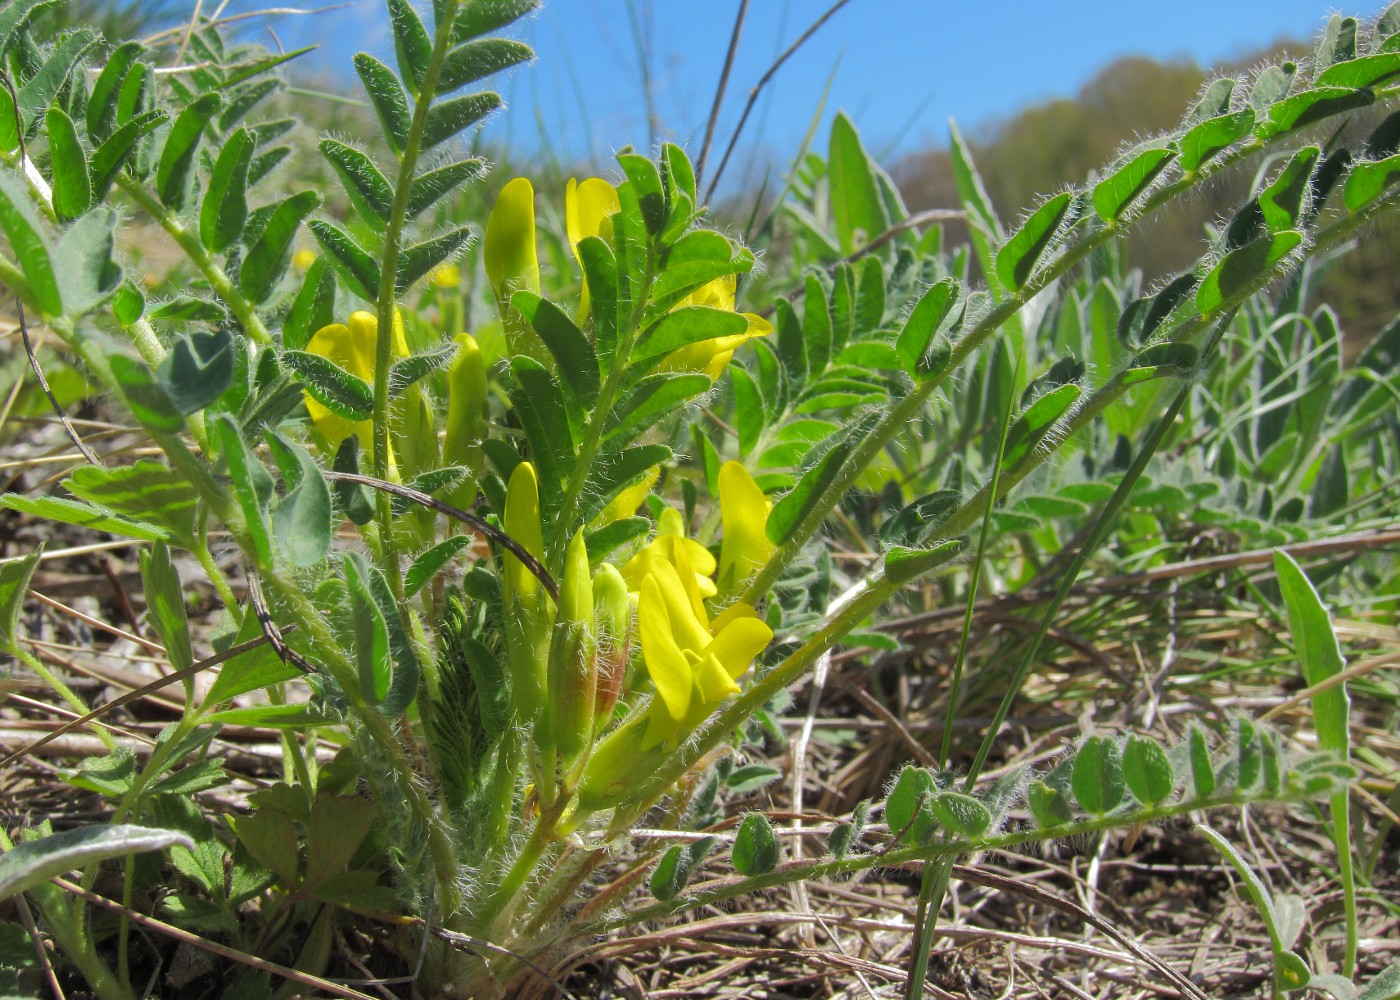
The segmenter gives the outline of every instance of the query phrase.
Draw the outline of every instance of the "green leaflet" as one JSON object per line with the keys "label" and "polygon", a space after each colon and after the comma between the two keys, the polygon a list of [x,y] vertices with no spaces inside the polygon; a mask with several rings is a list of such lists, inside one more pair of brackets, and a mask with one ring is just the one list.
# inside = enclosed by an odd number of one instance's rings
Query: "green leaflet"
{"label": "green leaflet", "polygon": [[817,506],[824,492],[837,478],[847,457],[853,448],[853,443],[848,438],[836,444],[811,467],[805,471],[795,486],[775,504],[767,520],[766,531],[769,540],[776,545],[782,545]]}
{"label": "green leaflet", "polygon": [[1196,293],[1196,308],[1203,317],[1233,305],[1254,291],[1272,275],[1278,264],[1303,242],[1303,234],[1292,229],[1262,236],[1227,254],[1202,281]]}
{"label": "green leaflet", "polygon": [[[307,190],[290,196],[277,204],[263,229],[242,260],[239,275],[240,284],[245,295],[257,304],[269,298],[288,269],[293,241],[304,219],[319,206],[321,199],[316,192]],[[315,332],[316,327],[308,330],[302,344]],[[334,280],[332,276],[330,282],[330,296],[334,296]],[[294,342],[285,346],[296,346]]]}
{"label": "green leaflet", "polygon": [[1176,155],[1171,149],[1163,147],[1143,150],[1135,155],[1131,160],[1094,187],[1092,198],[1095,209],[1100,218],[1107,222],[1114,222],[1145,192]]}
{"label": "green leaflet", "polygon": [[1111,811],[1122,802],[1126,786],[1123,770],[1122,753],[1117,743],[1110,738],[1095,736],[1084,741],[1074,758],[1071,774],[1071,787],[1078,802],[1087,812],[1102,815]]}
{"label": "green leaflet", "polygon": [[534,58],[534,51],[528,45],[511,39],[499,38],[485,38],[465,43],[454,48],[447,53],[439,76],[437,94],[446,95],[467,84],[528,61]]}
{"label": "green leaflet", "polygon": [[1343,87],[1316,87],[1277,102],[1270,107],[1266,118],[1255,125],[1255,135],[1262,139],[1267,139],[1292,131],[1298,130],[1337,114],[1367,106],[1374,102],[1375,94],[1368,90]]}
{"label": "green leaflet", "polygon": [[950,358],[951,346],[945,337],[938,341],[946,320],[951,316],[961,294],[961,288],[955,278],[946,278],[932,285],[919,299],[899,334],[896,349],[900,363],[906,372],[917,379],[929,378],[940,373]]}
{"label": "green leaflet", "polygon": [[679,308],[665,314],[643,333],[631,355],[631,361],[638,362],[663,356],[679,348],[695,343],[741,334],[748,328],[748,320],[741,314],[729,310],[697,305]]}
{"label": "green leaflet", "polygon": [[307,224],[317,241],[335,264],[350,291],[367,302],[376,302],[380,280],[380,272],[378,262],[366,251],[344,230],[326,220],[316,219]]}
{"label": "green leaflet", "polygon": [[187,547],[193,548],[198,492],[181,474],[153,459],[139,459],[133,465],[103,467],[88,465],[76,468],[62,484],[72,495],[107,511],[166,529],[172,537]]}
{"label": "green leaflet", "polygon": [[240,128],[226,140],[217,158],[201,203],[199,218],[199,230],[200,240],[206,248],[217,253],[226,251],[236,243],[242,234],[248,218],[247,190],[248,184],[248,169],[253,150],[253,140],[247,130]]}
{"label": "green leaflet", "polygon": [[1220,115],[1201,122],[1190,129],[1179,141],[1179,165],[1182,171],[1188,174],[1193,173],[1210,160],[1249,134],[1255,123],[1255,115],[1252,109],[1246,108],[1237,112]]}
{"label": "green leaflet", "polygon": [[211,91],[187,105],[176,117],[167,136],[157,168],[156,189],[163,204],[178,211],[186,205],[194,179],[196,158],[201,139],[210,119],[222,105],[222,96],[216,91]]}
{"label": "green leaflet", "polygon": [[1276,179],[1259,194],[1259,204],[1266,226],[1270,232],[1301,228],[1299,222],[1305,198],[1308,194],[1314,167],[1320,155],[1320,149],[1314,145],[1302,148],[1292,157]]}
{"label": "green leaflet", "polygon": [[402,295],[415,283],[441,264],[455,258],[458,252],[468,244],[474,233],[473,226],[463,225],[424,241],[406,246],[402,250],[396,270],[396,291]]}
{"label": "green leaflet", "polygon": [[875,167],[854,126],[844,112],[838,112],[832,122],[829,145],[828,168],[832,214],[842,254],[848,255],[889,228],[890,220],[885,208],[876,179]]}
{"label": "green leaflet", "polygon": [[[1301,663],[1304,679],[1309,687],[1321,684],[1342,671],[1344,662],[1331,618],[1311,582],[1291,556],[1282,550],[1276,550],[1274,556],[1275,569],[1287,609],[1290,627]],[[1344,685],[1340,684],[1312,696],[1319,747],[1336,753],[1344,759],[1349,755],[1349,699]]]}
{"label": "green leaflet", "polygon": [[389,693],[393,670],[389,641],[388,626],[383,612],[373,595],[368,578],[372,569],[360,553],[347,553],[342,564],[350,600],[354,626],[352,636],[354,654],[360,686],[360,698],[372,705],[379,706],[383,704]]}
{"label": "green leaflet", "polygon": [[194,842],[184,833],[125,824],[114,824],[74,828],[22,843],[0,855],[0,901],[40,886],[54,876],[104,860],[146,851],[161,850],[178,845],[194,850]]}
{"label": "green leaflet", "polygon": [[587,478],[580,508],[580,520],[586,523],[591,520],[610,503],[624,489],[639,481],[650,469],[670,461],[674,455],[670,446],[659,444],[646,444],[628,448],[595,462]]}
{"label": "green leaflet", "polygon": [[893,583],[900,584],[908,582],[945,564],[962,552],[968,542],[960,538],[940,542],[929,548],[921,549],[893,546],[886,552],[884,562],[886,579]]}
{"label": "green leaflet", "polygon": [[422,149],[426,151],[452,138],[498,109],[502,103],[500,95],[493,92],[483,92],[450,99],[436,104],[429,110],[422,140]]}
{"label": "green leaflet", "polygon": [[460,534],[451,536],[415,557],[405,575],[405,596],[411,598],[439,573],[461,550],[471,545],[472,539],[471,535]]}
{"label": "green leaflet", "polygon": [[1046,393],[1029,406],[1017,419],[1008,431],[1002,463],[1003,469],[1010,469],[1028,455],[1053,426],[1078,400],[1083,391],[1077,383],[1067,383],[1059,386]]}
{"label": "green leaflet", "polygon": [[433,43],[432,38],[410,0],[388,0],[388,9],[394,34],[396,55],[401,77],[407,82],[412,93],[417,94],[431,59]]}
{"label": "green leaflet", "polygon": [[282,362],[300,377],[308,392],[319,402],[334,413],[348,420],[364,420],[369,418],[373,408],[373,390],[365,381],[341,368],[328,358],[304,351],[285,351],[281,357]]}
{"label": "green leaflet", "polygon": [[731,851],[731,860],[736,870],[741,874],[750,877],[767,873],[775,868],[780,858],[779,844],[770,822],[765,814],[756,812],[747,815],[740,823]]}
{"label": "green leaflet", "polygon": [[1347,176],[1343,189],[1343,200],[1348,213],[1359,212],[1382,196],[1395,181],[1400,179],[1400,153],[1374,162],[1357,163]]}
{"label": "green leaflet", "polygon": [[560,376],[582,408],[586,410],[592,407],[600,391],[600,371],[598,357],[587,337],[561,308],[531,291],[521,291],[512,296],[511,303],[537,333],[557,363]]}
{"label": "green leaflet", "polygon": [[1145,805],[1155,805],[1167,799],[1175,788],[1175,777],[1171,763],[1162,747],[1154,740],[1130,733],[1123,747],[1122,764],[1125,784],[1136,800]]}
{"label": "green leaflet", "polygon": [[161,541],[139,553],[144,593],[149,610],[149,620],[155,628],[171,665],[177,671],[188,669],[194,662],[183,592],[178,574],[171,560],[169,548]]}
{"label": "green leaflet", "polygon": [[444,196],[468,181],[479,179],[485,173],[485,162],[479,158],[471,158],[448,163],[416,176],[412,182],[407,205],[406,218],[412,220]]}
{"label": "green leaflet", "polygon": [[158,378],[178,412],[183,416],[198,412],[216,401],[231,384],[234,370],[234,353],[232,336],[226,327],[221,326],[213,331],[192,333],[178,339],[158,369]]}
{"label": "green leaflet", "polygon": [[52,204],[55,214],[63,221],[72,220],[85,213],[92,203],[92,192],[86,156],[73,122],[62,109],[55,106],[48,109],[46,116],[46,129],[49,137],[51,166],[53,171]]}
{"label": "green leaflet", "polygon": [[152,132],[169,118],[165,111],[151,110],[123,122],[93,153],[89,161],[90,178],[94,203],[105,198],[120,169],[137,150],[139,141]]}
{"label": "green leaflet", "polygon": [[451,363],[458,353],[457,344],[449,343],[424,353],[414,354],[394,362],[391,366],[389,380],[389,396],[395,398],[401,395],[410,387],[433,373],[446,367]]}
{"label": "green leaflet", "polygon": [[51,253],[42,224],[32,207],[26,194],[9,172],[0,175],[0,225],[9,241],[16,260],[23,272],[36,305],[45,314],[56,317],[63,314],[63,302],[59,286],[51,263]]}
{"label": "green leaflet", "polygon": [[394,194],[392,185],[367,153],[332,138],[323,138],[317,148],[331,164],[357,208],[371,225],[382,225],[388,221],[392,208]]}
{"label": "green leaflet", "polygon": [[1064,219],[1071,203],[1071,193],[1063,192],[1047,201],[1036,210],[1019,230],[1011,236],[997,253],[995,263],[996,275],[1007,289],[1018,290],[1027,282]]}
{"label": "green leaflet", "polygon": [[273,506],[271,517],[274,538],[279,552],[294,566],[307,567],[319,565],[329,552],[333,528],[331,493],[321,470],[306,449],[271,430],[263,432],[270,452],[286,485],[286,494]]}
{"label": "green leaflet", "polygon": [[271,568],[273,564],[272,539],[268,524],[267,509],[273,493],[274,484],[271,476],[249,447],[238,425],[229,414],[219,414],[211,423],[213,432],[227,463],[237,501],[245,520],[245,528],[252,543],[252,554],[260,567]]}
{"label": "green leaflet", "polygon": [[12,494],[0,495],[0,507],[28,514],[35,517],[145,541],[171,540],[171,534],[163,527],[134,521],[82,502],[56,497],[25,497]]}
{"label": "green leaflet", "polygon": [[659,373],[640,380],[629,393],[613,410],[605,426],[604,441],[629,434],[640,426],[648,425],[661,419],[663,415],[710,389],[713,384],[706,374]]}
{"label": "green leaflet", "polygon": [[[0,561],[0,648],[13,655],[19,646],[18,625],[19,616],[34,572],[41,558],[43,546],[41,545],[25,556]],[[0,503],[5,503],[11,496],[0,497]]]}
{"label": "green leaflet", "polygon": [[384,64],[367,53],[361,52],[354,57],[354,65],[369,98],[374,107],[386,140],[395,154],[403,153],[411,121],[411,111],[407,97],[398,77]]}

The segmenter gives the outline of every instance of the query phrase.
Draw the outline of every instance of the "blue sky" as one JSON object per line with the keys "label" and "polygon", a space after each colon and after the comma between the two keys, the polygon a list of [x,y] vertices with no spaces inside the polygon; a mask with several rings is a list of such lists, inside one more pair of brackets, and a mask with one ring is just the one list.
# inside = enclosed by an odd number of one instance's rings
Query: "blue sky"
{"label": "blue sky", "polygon": [[[745,130],[744,143],[756,142],[781,161],[796,151],[829,78],[826,120],[840,107],[853,117],[872,151],[888,156],[944,141],[950,116],[971,132],[1032,102],[1072,94],[1102,66],[1119,56],[1189,57],[1204,65],[1243,55],[1287,36],[1312,38],[1334,9],[1364,17],[1378,15],[1384,0],[1358,0],[1348,7],[1327,6],[1329,0],[1125,0],[983,0],[851,0],[787,63],[762,96]],[[496,82],[511,110],[490,127],[515,148],[533,151],[544,141],[565,161],[606,164],[611,151],[628,144],[644,149],[650,140],[636,35],[646,40],[659,137],[680,142],[698,153],[739,0],[545,0],[544,9],[511,32],[536,47],[538,61]],[[717,159],[751,89],[775,58],[829,6],[828,0],[752,0],[715,141]],[[323,47],[305,60],[304,68],[328,76],[345,73],[354,50],[366,49],[392,62],[392,43],[382,0],[351,0],[348,9],[309,17],[277,19],[271,26],[286,47],[317,42]]]}

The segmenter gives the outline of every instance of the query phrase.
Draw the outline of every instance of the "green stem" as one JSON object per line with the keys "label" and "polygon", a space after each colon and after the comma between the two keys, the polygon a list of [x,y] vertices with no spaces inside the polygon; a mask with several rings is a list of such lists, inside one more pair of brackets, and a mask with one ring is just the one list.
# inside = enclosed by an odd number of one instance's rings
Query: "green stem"
{"label": "green stem", "polygon": [[163,228],[175,241],[208,282],[215,292],[234,314],[247,336],[260,345],[269,345],[272,339],[253,305],[234,284],[226,272],[213,259],[200,241],[197,234],[187,228],[152,194],[133,178],[123,173],[118,173],[117,182],[121,189]]}
{"label": "green stem", "polygon": [[495,940],[495,924],[511,904],[518,902],[522,888],[533,874],[545,852],[555,841],[556,824],[570,800],[561,796],[548,806],[540,816],[519,855],[496,887],[474,913],[473,918],[489,940]]}
{"label": "green stem", "polygon": [[[436,92],[437,84],[452,38],[453,28],[462,0],[449,0],[442,7],[435,29],[434,46],[416,98],[413,114],[400,159],[393,200],[385,232],[380,265],[381,273],[376,305],[377,317],[376,355],[373,392],[373,436],[372,457],[374,476],[387,479],[389,456],[389,374],[392,361],[393,331],[396,312],[397,271],[410,196],[428,116]],[[404,599],[402,572],[394,536],[391,496],[380,490],[376,496],[376,516],[384,549],[381,566],[387,572],[391,589],[401,603]]]}
{"label": "green stem", "polygon": [[194,553],[202,568],[218,593],[221,600],[232,616],[241,621],[241,603],[224,574],[219,568],[210,551],[205,536],[201,535]]}
{"label": "green stem", "polygon": [[[87,715],[91,709],[71,688],[36,657],[21,647],[15,646],[7,650],[44,680],[52,689],[80,715]],[[91,726],[92,731],[103,743],[109,751],[115,750],[116,742],[106,728],[94,722]]]}
{"label": "green stem", "polygon": [[458,866],[452,833],[438,814],[390,721],[361,697],[356,669],[345,657],[336,638],[321,615],[301,588],[272,572],[265,572],[263,578],[307,636],[310,647],[316,650],[318,659],[339,686],[369,737],[374,743],[390,768],[394,782],[416,821],[425,832],[438,886],[440,904],[447,915],[451,916],[460,910],[462,903],[458,882]]}
{"label": "green stem", "polygon": [[552,572],[562,572],[562,555],[572,534],[571,527],[588,473],[601,442],[605,424],[622,381],[641,317],[655,276],[655,254],[649,246],[645,278],[625,331],[620,332],[613,356],[613,363],[595,404],[588,416],[585,437],[573,464],[573,470],[555,522],[548,565]]}

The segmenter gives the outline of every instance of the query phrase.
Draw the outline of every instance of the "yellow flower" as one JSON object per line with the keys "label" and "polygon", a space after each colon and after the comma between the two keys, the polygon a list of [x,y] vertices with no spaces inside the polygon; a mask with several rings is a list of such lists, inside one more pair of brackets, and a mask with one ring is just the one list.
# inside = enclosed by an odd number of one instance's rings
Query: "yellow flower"
{"label": "yellow flower", "polygon": [[[609,218],[620,210],[620,202],[615,188],[602,178],[588,178],[581,182],[571,178],[566,186],[565,201],[566,231],[571,250],[582,268],[582,263],[577,246],[586,236],[609,237],[611,227],[606,225]],[[579,316],[587,316],[590,304],[586,275],[582,285]]]}
{"label": "yellow flower", "polygon": [[534,197],[533,187],[528,179],[521,177],[509,181],[500,192],[487,223],[483,244],[484,263],[488,279],[499,300],[508,301],[510,294],[523,289],[538,292],[540,287],[539,266],[536,248]]}
{"label": "yellow flower", "polygon": [[[307,343],[306,350],[329,360],[372,386],[374,382],[378,332],[376,315],[366,311],[357,311],[350,316],[347,324],[332,324],[318,330]],[[307,393],[305,399],[307,408],[316,428],[334,450],[351,434],[357,434],[366,450],[372,447],[373,424],[370,420],[352,421],[333,413]],[[409,353],[400,319],[396,311],[393,326],[391,357],[404,359]]]}
{"label": "yellow flower", "polygon": [[737,681],[772,639],[772,631],[747,605],[734,605],[711,623],[692,581],[688,587],[681,569],[662,561],[645,577],[639,599],[638,624],[643,660],[658,694],[651,707],[643,745],[649,747],[664,743],[671,747],[709,716],[722,701],[740,691]]}
{"label": "yellow flower", "polygon": [[640,592],[644,580],[660,563],[679,568],[682,558],[688,571],[695,577],[695,586],[701,597],[712,597],[718,592],[711,578],[717,565],[713,555],[702,545],[686,536],[683,519],[678,511],[668,507],[662,513],[658,521],[656,537],[621,568],[621,572],[631,592]]}
{"label": "yellow flower", "polygon": [[317,259],[317,255],[314,251],[304,248],[296,251],[292,257],[292,265],[298,272],[305,273]]}
{"label": "yellow flower", "polygon": [[[774,329],[769,322],[756,314],[743,313],[749,325],[743,333],[703,341],[680,348],[668,354],[661,366],[662,371],[691,372],[702,372],[717,381],[739,346],[751,339],[769,334]],[[706,306],[733,312],[735,308],[736,276],[730,275],[709,281],[676,305],[677,309],[687,306]]]}
{"label": "yellow flower", "polygon": [[744,586],[759,568],[766,564],[776,549],[766,535],[766,524],[772,505],[741,463],[730,460],[721,467],[718,478],[718,488],[723,528],[719,565],[718,590],[722,593],[734,593]]}

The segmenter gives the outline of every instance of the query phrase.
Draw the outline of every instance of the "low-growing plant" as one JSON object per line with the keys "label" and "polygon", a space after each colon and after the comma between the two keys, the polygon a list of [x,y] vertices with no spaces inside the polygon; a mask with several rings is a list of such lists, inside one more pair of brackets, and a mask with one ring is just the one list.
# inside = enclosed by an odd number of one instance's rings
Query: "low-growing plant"
{"label": "low-growing plant", "polygon": [[[419,916],[419,988],[477,997],[540,987],[572,942],[788,883],[924,861],[911,996],[921,994],[932,924],[956,858],[1256,803],[1327,801],[1347,900],[1344,979],[1356,971],[1355,889],[1347,825],[1350,745],[1340,655],[1323,602],[1296,565],[1280,557],[1279,583],[1317,713],[1317,749],[1293,751],[1271,727],[1241,716],[1217,746],[1199,726],[1174,746],[1128,731],[1091,734],[1047,771],[978,782],[1046,631],[1087,560],[1109,544],[1122,565],[1148,565],[1192,518],[1269,546],[1390,512],[1385,476],[1395,465],[1395,325],[1342,377],[1342,337],[1326,307],[1305,313],[1310,276],[1400,201],[1400,111],[1353,137],[1347,115],[1394,102],[1400,66],[1400,5],[1369,26],[1334,17],[1310,66],[1274,65],[1211,84],[1177,130],[1128,149],[1086,185],[1053,194],[1015,228],[998,221],[956,132],[952,149],[972,246],[945,251],[941,229],[918,224],[845,115],[836,116],[826,157],[805,153],[777,212],[792,264],[759,277],[754,250],[708,224],[694,167],[679,145],[618,153],[615,182],[590,177],[539,197],[525,177],[502,185],[482,231],[460,217],[457,193],[488,173],[461,141],[502,103],[475,83],[533,58],[527,45],[492,34],[533,10],[536,0],[435,0],[429,19],[406,0],[389,0],[398,68],[361,53],[353,63],[382,133],[364,146],[327,135],[317,146],[344,191],[301,190],[284,165],[291,120],[258,120],[285,57],[232,41],[196,17],[180,71],[157,73],[161,52],[76,27],[41,45],[26,28],[47,0],[0,3],[0,222],[9,243],[0,278],[20,302],[20,326],[52,330],[85,378],[150,439],[160,457],[82,464],[62,482],[67,495],[4,495],[6,509],[137,541],[149,618],[185,695],[183,711],[143,760],[118,743],[67,779],[111,799],[111,827],[42,836],[0,857],[0,888],[32,895],[50,938],[103,1000],[136,996],[130,914],[148,867],[129,852],[167,848],[180,883],[160,901],[164,919],[319,976],[329,960],[337,907]],[[937,768],[903,767],[883,801],[835,825],[824,857],[786,860],[769,817],[759,811],[716,833],[726,791],[753,789],[777,775],[744,759],[793,686],[844,644],[879,643],[872,617],[923,579],[968,611],[947,704],[950,719],[978,683],[1002,696],[971,766],[955,769],[946,725]],[[1212,234],[1197,266],[1154,290],[1116,265],[1117,242],[1234,164],[1262,163],[1253,196]],[[962,676],[980,575],[1012,588],[1043,586],[1040,628],[1007,673]],[[227,780],[211,740],[235,723],[281,731],[285,773],[232,817],[210,818],[190,796]],[[0,643],[49,682],[87,722],[90,708],[26,647],[17,623],[39,552],[0,565]],[[122,233],[132,215],[159,226],[185,258],[154,300],[123,267]],[[196,660],[175,551],[196,559],[224,604],[213,656]],[[118,947],[103,949],[92,908],[98,859],[126,855]],[[1307,964],[1275,933],[1276,990],[1307,983]],[[643,823],[696,834],[635,859],[632,839]],[[833,566],[827,538],[847,536],[873,556],[857,574]],[[691,886],[700,863],[723,841],[734,875]],[[265,969],[232,982],[230,997],[272,993]],[[76,895],[47,877],[85,864]],[[624,873],[601,885],[598,874],[626,857]]]}

